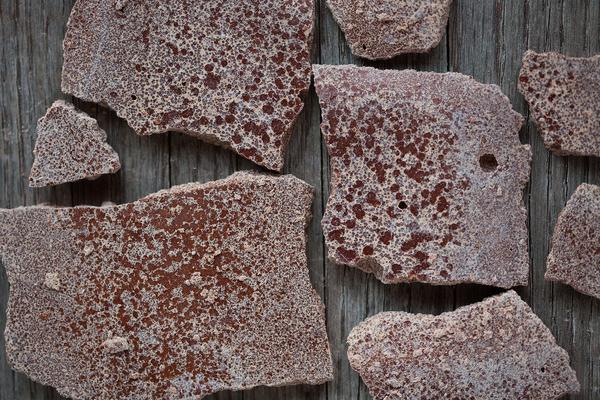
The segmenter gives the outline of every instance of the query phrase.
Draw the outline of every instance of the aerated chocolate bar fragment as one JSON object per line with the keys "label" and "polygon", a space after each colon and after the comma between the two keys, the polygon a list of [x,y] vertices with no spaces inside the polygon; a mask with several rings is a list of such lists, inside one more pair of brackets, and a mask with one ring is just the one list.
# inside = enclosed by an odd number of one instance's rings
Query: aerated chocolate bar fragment
{"label": "aerated chocolate bar fragment", "polygon": [[553,234],[551,251],[548,257],[545,279],[560,282],[571,286],[580,292],[600,299],[600,186],[588,184],[581,184],[569,200],[559,215]]}
{"label": "aerated chocolate bar fragment", "polygon": [[99,127],[97,121],[81,111],[76,110],[74,106],[59,99],[50,107],[45,115],[38,121],[36,143],[34,149],[34,160],[29,178],[30,187],[39,187],[52,186],[84,179],[93,179],[103,174],[116,173],[120,168],[119,156],[107,142],[106,132]]}
{"label": "aerated chocolate bar fragment", "polygon": [[524,56],[519,79],[519,89],[528,103],[531,112],[546,147],[558,155],[600,156],[600,55],[588,58],[568,57],[558,53],[538,53],[528,50]]}
{"label": "aerated chocolate bar fragment", "polygon": [[0,210],[0,254],[7,271],[10,287],[6,335],[7,359],[14,369],[43,384],[56,387],[60,394],[75,399],[197,399],[222,390],[240,390],[262,385],[319,384],[332,379],[332,362],[326,333],[324,305],[310,283],[307,265],[305,229],[310,217],[313,188],[293,176],[273,177],[239,172],[226,179],[205,184],[187,184],[153,194],[132,203],[117,206],[62,208],[34,207]]}
{"label": "aerated chocolate bar fragment", "polygon": [[415,281],[437,284],[477,283],[507,288],[528,283],[527,215],[521,195],[529,177],[531,153],[529,146],[520,144],[518,133],[523,120],[497,86],[482,84],[462,74],[406,71],[384,71],[371,68],[350,66],[314,66],[315,83],[322,110],[322,126],[331,162],[331,190],[322,223],[329,257],[332,261],[372,272],[384,283]]}
{"label": "aerated chocolate bar fragment", "polygon": [[379,0],[375,1],[359,0],[327,0],[327,4],[334,17],[344,32],[347,41],[354,55],[369,59],[388,59],[403,53],[423,53],[429,51],[438,45],[445,32],[452,0]]}

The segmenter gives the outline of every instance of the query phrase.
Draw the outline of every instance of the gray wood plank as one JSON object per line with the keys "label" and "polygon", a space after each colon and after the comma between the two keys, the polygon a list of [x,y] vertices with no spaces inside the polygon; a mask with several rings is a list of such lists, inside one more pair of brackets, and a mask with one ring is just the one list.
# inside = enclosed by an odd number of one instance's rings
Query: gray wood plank
{"label": "gray wood plank", "polygon": [[[552,296],[551,287],[544,282],[543,277],[545,269],[545,260],[548,253],[548,237],[551,230],[549,224],[548,194],[550,163],[551,157],[549,152],[545,149],[532,120],[528,116],[526,129],[528,141],[531,145],[534,159],[529,187],[530,258],[531,266],[530,284],[527,290],[527,297],[534,311],[547,323],[550,319],[549,313]],[[552,45],[547,42],[546,29],[549,24],[550,15],[552,10],[546,2],[537,1],[527,6],[527,48],[538,51],[544,51]]]}
{"label": "gray wood plank", "polygon": [[[352,268],[335,265],[327,262],[327,303],[330,331],[330,340],[332,344],[336,374],[334,381],[329,386],[329,398],[342,399],[353,397],[360,399],[370,398],[366,387],[355,372],[351,369],[347,360],[345,340],[352,328],[365,318],[385,310],[397,310],[419,312],[438,313],[452,309],[454,305],[454,288],[433,287],[425,285],[383,285],[372,276]],[[345,64],[349,63],[371,66],[384,69],[404,69],[431,70],[443,72],[448,71],[447,37],[443,38],[440,46],[429,54],[399,56],[391,60],[375,62],[356,58],[352,55],[338,26],[322,0],[321,9],[325,9],[322,21],[321,63],[326,64]],[[329,186],[329,175],[327,175],[327,185],[324,195],[328,196]],[[323,159],[327,161],[327,155],[324,147]]]}
{"label": "gray wood plank", "polygon": [[[500,62],[503,37],[500,29],[505,17],[501,3],[490,1],[479,2],[469,1],[459,1],[454,3],[454,8],[449,21],[449,69],[454,72],[458,72],[472,76],[479,82],[497,84],[501,85],[500,76],[502,66]],[[455,303],[456,307],[479,301],[486,297],[501,292],[497,289],[478,285],[461,285],[456,287]]]}
{"label": "gray wood plank", "polygon": [[[534,155],[531,180],[524,197],[529,210],[531,275],[530,285],[519,290],[569,353],[582,385],[582,392],[571,399],[599,399],[600,393],[600,301],[578,294],[567,286],[545,282],[543,278],[552,230],[559,212],[580,182],[600,183],[600,159],[555,157],[545,149],[516,86],[521,56],[527,48],[542,51],[559,51],[578,56],[600,53],[600,3],[596,0],[455,0],[447,33],[441,45],[430,54],[401,56],[385,62],[368,62],[353,57],[339,28],[322,0],[317,0],[314,62],[328,64],[351,63],[386,68],[460,72],[472,75],[479,81],[498,84],[511,101],[515,109],[528,118],[522,132],[522,141],[531,144]],[[62,40],[67,17],[74,0],[35,2],[24,0],[0,0],[0,207],[9,208],[46,202],[59,205],[100,204],[104,201],[128,202],[160,189],[192,181],[204,182],[225,177],[235,170],[248,169],[264,170],[230,152],[179,134],[138,137],[113,112],[92,104],[75,101],[78,106],[97,118],[108,134],[108,141],[120,154],[124,168],[117,174],[92,181],[33,191],[27,187],[27,176],[31,165],[36,122],[53,100],[66,97],[60,93],[60,71],[62,63]],[[327,153],[319,130],[320,116],[317,97],[311,88],[291,141],[285,170],[315,186],[314,217],[308,229],[308,257],[312,283],[325,301],[329,336],[334,360],[335,380],[317,387],[261,388],[245,392],[217,394],[210,399],[369,399],[366,387],[347,362],[345,340],[351,328],[368,316],[384,310],[437,313],[479,300],[500,290],[476,285],[440,288],[423,285],[383,285],[371,276],[354,269],[331,264],[327,261],[320,223],[329,191],[329,177]],[[57,393],[13,372],[7,367],[3,338],[0,336],[0,400],[56,399]],[[0,267],[0,331],[4,326],[8,287],[4,270]]]}
{"label": "gray wood plank", "polygon": [[[70,186],[34,191],[28,188],[27,179],[32,160],[32,150],[35,139],[36,122],[53,100],[61,97],[59,75],[62,64],[62,40],[64,25],[71,8],[68,1],[58,7],[45,3],[1,0],[0,5],[0,91],[0,177],[0,207],[13,207],[43,203],[71,205],[72,192]],[[0,339],[0,399],[45,399],[58,398],[52,389],[33,382],[23,375],[11,371],[7,365],[3,335]],[[8,286],[3,268],[0,277],[0,331],[4,332],[5,318],[5,307],[8,295]]]}
{"label": "gray wood plank", "polygon": [[[564,298],[571,320],[565,327],[571,330],[565,335],[566,339],[562,344],[568,349],[580,383],[583,389],[580,398],[598,398],[591,396],[591,376],[590,371],[592,353],[575,351],[576,349],[588,347],[592,336],[589,330],[591,305],[593,300],[591,297],[580,294],[569,287],[565,287],[566,293]],[[586,21],[586,15],[589,9],[589,0],[577,0],[563,4],[562,17],[563,36],[561,46],[561,52],[575,56],[587,56],[586,45],[586,26],[578,21]],[[568,199],[580,184],[585,181],[588,174],[588,159],[583,157],[566,157],[566,194]],[[557,319],[566,314],[556,315]]]}
{"label": "gray wood plank", "polygon": [[[532,229],[530,233],[533,248],[532,257],[534,272],[530,295],[535,310],[551,329],[559,344],[570,352],[572,366],[576,371],[582,387],[581,394],[569,398],[578,399],[598,399],[598,386],[592,382],[593,360],[600,356],[597,348],[591,351],[583,350],[592,348],[594,318],[591,311],[593,302],[597,301],[577,293],[568,286],[543,281],[545,263],[556,218],[569,197],[580,183],[585,180],[589,170],[589,159],[573,157],[558,157],[551,154],[543,147],[538,132],[529,120],[530,139],[534,147],[534,159],[539,167],[534,169],[531,187],[536,189],[531,191]],[[547,2],[537,1],[530,3],[528,14],[531,18],[528,31],[529,48],[540,51],[558,51],[575,56],[592,55],[586,49],[590,44],[587,34],[588,26],[585,22],[592,3],[585,1],[563,1]],[[594,41],[590,46],[598,46],[598,35]]]}
{"label": "gray wood plank", "polygon": [[[360,271],[338,266],[325,259],[325,274],[327,287],[326,294],[326,299],[328,330],[334,366],[334,380],[327,385],[327,399],[360,399],[361,381],[357,374],[352,371],[347,360],[345,341],[350,329],[366,317],[367,280],[372,278]],[[320,22],[320,56],[319,63],[324,64],[341,64],[360,63],[360,60],[355,59],[343,38],[343,34],[334,20],[324,0],[317,1],[321,17]],[[323,163],[323,183],[322,202],[326,204],[329,193],[329,186],[330,178],[327,151],[322,139],[321,151]]]}

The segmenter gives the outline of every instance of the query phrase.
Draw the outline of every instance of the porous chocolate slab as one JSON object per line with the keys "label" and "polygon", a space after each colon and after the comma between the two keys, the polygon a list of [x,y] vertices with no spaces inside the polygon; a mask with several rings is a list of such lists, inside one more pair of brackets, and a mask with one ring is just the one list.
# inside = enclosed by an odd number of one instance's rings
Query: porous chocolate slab
{"label": "porous chocolate slab", "polygon": [[481,84],[469,77],[455,73],[444,74],[412,71],[387,71],[350,66],[314,66],[315,83],[322,110],[323,122],[321,127],[326,140],[331,166],[331,191],[322,222],[329,258],[336,263],[349,265],[373,273],[384,283],[419,281],[435,284],[478,283],[503,287],[528,284],[528,267],[526,213],[522,199],[522,192],[529,176],[531,152],[529,146],[520,144],[518,134],[523,120],[497,86]]}
{"label": "porous chocolate slab", "polygon": [[140,135],[179,131],[231,149],[258,164],[274,170],[281,170],[292,127],[303,106],[300,96],[308,89],[310,82],[310,52],[313,24],[313,0],[266,0],[262,1],[206,0],[198,4],[182,1],[155,0],[137,1],[78,0],[72,10],[64,42],[63,91],[83,99],[108,105]]}
{"label": "porous chocolate slab", "polygon": [[565,283],[580,292],[600,299],[600,186],[588,184],[581,184],[569,200],[559,215],[553,234],[551,251],[548,257],[545,278],[549,280]]}
{"label": "porous chocolate slab", "polygon": [[375,1],[359,0],[327,0],[327,4],[334,17],[344,32],[347,41],[354,55],[369,59],[388,59],[403,53],[421,53],[429,51],[438,45],[445,31],[452,0],[379,0]]}
{"label": "porous chocolate slab", "polygon": [[348,357],[352,368],[358,372],[375,400],[394,399],[481,399],[492,400],[523,399],[550,400],[559,399],[565,394],[579,392],[579,385],[575,373],[570,367],[568,353],[558,346],[550,331],[514,291],[509,292],[438,316],[397,312],[380,313],[364,321],[353,329],[348,338]]}
{"label": "porous chocolate slab", "polygon": [[83,179],[93,179],[103,174],[114,173],[120,169],[119,156],[106,141],[107,137],[106,132],[98,126],[97,121],[83,112],[76,110],[74,106],[58,99],[47,111],[44,117],[39,119],[36,132],[37,138],[34,150],[34,160],[30,174],[29,183],[30,187],[38,187],[51,186]]}
{"label": "porous chocolate slab", "polygon": [[291,176],[275,177],[238,173],[227,179],[206,184],[187,184],[154,194],[133,203],[116,206],[63,208],[35,207],[0,211],[0,253],[7,271],[10,288],[6,334],[7,358],[13,368],[42,383],[56,387],[62,395],[77,399],[196,399],[221,390],[239,390],[261,385],[319,384],[332,379],[332,363],[327,339],[323,305],[308,278],[305,229],[311,214],[312,187]]}
{"label": "porous chocolate slab", "polygon": [[537,53],[533,51],[527,51],[524,56],[519,78],[519,90],[526,100],[544,142],[545,147],[559,155],[600,156],[600,55],[588,58],[568,57],[558,53]]}

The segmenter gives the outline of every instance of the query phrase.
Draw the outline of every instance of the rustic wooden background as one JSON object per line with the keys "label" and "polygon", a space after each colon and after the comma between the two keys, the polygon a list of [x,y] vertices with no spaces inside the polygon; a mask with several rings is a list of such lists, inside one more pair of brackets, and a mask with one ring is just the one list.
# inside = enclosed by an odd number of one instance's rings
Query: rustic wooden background
{"label": "rustic wooden background", "polygon": [[[516,87],[521,55],[528,48],[540,51],[557,51],[576,56],[588,56],[600,52],[600,0],[454,0],[446,36],[431,54],[402,56],[386,62],[366,62],[352,56],[341,32],[322,0],[316,0],[314,62],[326,64],[365,64],[383,68],[454,71],[472,75],[479,81],[498,84],[509,98],[517,111],[528,117],[522,132],[522,142],[532,144],[534,154],[530,184],[523,197],[529,210],[531,275],[529,286],[517,290],[551,330],[561,346],[568,351],[582,387],[581,393],[571,399],[600,400],[600,301],[579,294],[566,286],[548,283],[543,280],[551,233],[558,214],[571,194],[581,182],[600,184],[600,159],[553,156],[545,150]],[[27,178],[32,161],[36,122],[56,98],[67,98],[60,92],[60,74],[62,63],[62,43],[66,22],[74,0],[0,0],[0,207],[7,208],[45,203],[67,206],[84,204],[99,205],[104,201],[128,202],[161,189],[192,181],[203,182],[226,177],[236,170],[258,168],[230,152],[179,134],[138,137],[112,112],[95,105],[75,101],[78,106],[95,117],[107,132],[109,142],[120,154],[123,169],[116,175],[103,177],[96,181],[71,184],[50,189],[34,190],[27,187]],[[327,306],[327,320],[335,367],[335,381],[316,387],[260,388],[245,392],[218,394],[210,399],[369,399],[366,387],[350,368],[345,355],[345,340],[351,328],[368,316],[384,310],[401,310],[423,313],[441,313],[482,299],[500,290],[479,286],[433,287],[419,284],[386,286],[358,270],[337,266],[327,262],[320,224],[328,193],[329,178],[327,157],[319,129],[320,115],[316,94],[311,88],[290,145],[285,171],[305,180],[315,187],[314,219],[310,227],[309,255],[311,279]],[[60,399],[53,389],[41,386],[10,370],[6,362],[3,338],[0,334],[0,400]],[[8,287],[4,270],[0,266],[0,331],[4,329]]]}

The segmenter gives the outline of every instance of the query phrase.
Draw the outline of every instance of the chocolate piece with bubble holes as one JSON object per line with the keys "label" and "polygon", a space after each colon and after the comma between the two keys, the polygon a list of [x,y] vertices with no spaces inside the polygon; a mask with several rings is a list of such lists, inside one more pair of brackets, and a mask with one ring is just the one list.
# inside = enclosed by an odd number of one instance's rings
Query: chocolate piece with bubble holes
{"label": "chocolate piece with bubble holes", "polygon": [[94,179],[103,174],[116,173],[121,167],[118,155],[106,141],[107,137],[106,132],[99,127],[97,121],[64,101],[58,99],[48,110],[44,117],[39,120],[36,128],[37,136],[34,152],[34,160],[29,178],[29,186],[34,187],[52,186],[84,179]]}
{"label": "chocolate piece with bubble holes", "polygon": [[518,133],[523,120],[497,86],[482,84],[462,74],[407,71],[384,71],[365,67],[343,66],[314,66],[315,84],[322,110],[323,121],[321,126],[329,153],[331,166],[331,190],[322,223],[329,257],[333,262],[352,266],[374,274],[384,283],[416,281],[442,285],[462,283],[477,283],[507,288],[527,284],[529,267],[526,216],[522,193],[529,177],[531,153],[529,146],[520,144]]}
{"label": "chocolate piece with bubble holes", "polygon": [[343,30],[347,41],[354,55],[369,59],[388,59],[400,54],[409,53],[421,53],[428,52],[439,44],[445,32],[452,0],[327,0],[327,4],[333,16]]}
{"label": "chocolate piece with bubble holes", "polygon": [[569,200],[559,216],[553,232],[551,252],[548,257],[545,279],[563,283],[571,286],[578,291],[587,295],[600,299],[600,186],[588,184],[581,184]]}
{"label": "chocolate piece with bubble holes", "polygon": [[227,148],[256,163],[272,170],[281,171],[284,163],[284,154],[296,119],[303,107],[301,97],[310,85],[310,54],[313,35],[313,0],[265,0],[256,2],[232,0],[205,0],[199,5],[183,1],[152,0],[146,1],[78,0],[72,9],[64,42],[63,91],[85,100],[104,104],[113,109],[140,135],[178,131]]}
{"label": "chocolate piece with bubble holes", "polygon": [[240,390],[262,385],[319,384],[332,379],[332,363],[326,332],[324,306],[309,280],[306,251],[306,226],[309,221],[313,191],[309,185],[292,176],[274,177],[238,172],[226,179],[205,184],[191,183],[153,194],[132,203],[117,206],[64,208],[34,207],[0,210],[0,253],[7,271],[10,288],[6,334],[7,359],[12,367],[38,382],[55,387],[61,395],[76,399],[198,399],[220,390]]}

